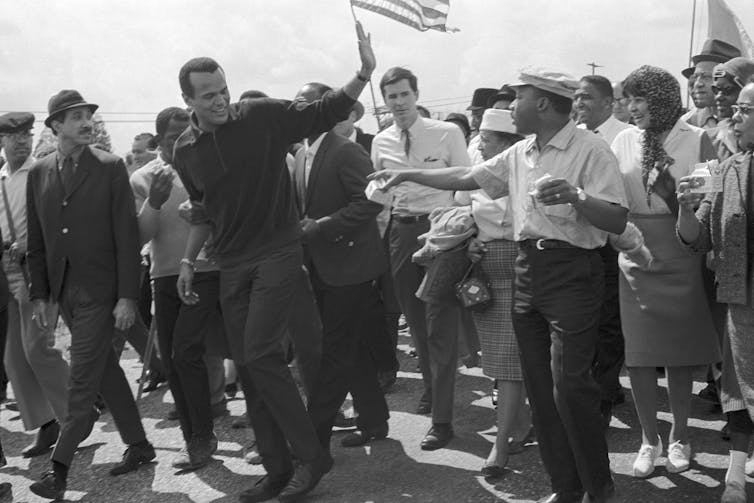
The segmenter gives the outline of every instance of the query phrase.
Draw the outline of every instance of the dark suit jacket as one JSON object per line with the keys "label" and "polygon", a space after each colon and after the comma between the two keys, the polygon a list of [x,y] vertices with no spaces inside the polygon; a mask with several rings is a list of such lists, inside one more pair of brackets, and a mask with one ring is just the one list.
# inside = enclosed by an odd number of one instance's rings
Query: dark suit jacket
{"label": "dark suit jacket", "polygon": [[371,134],[365,133],[359,128],[355,128],[356,132],[356,142],[364,148],[368,154],[371,154],[371,150],[372,144],[374,137],[375,136]]}
{"label": "dark suit jacket", "polygon": [[364,191],[367,184],[366,176],[374,171],[369,156],[361,146],[333,132],[329,132],[323,139],[313,161],[308,184],[304,191],[305,149],[297,151],[294,175],[294,184],[297,203],[301,217],[307,216],[319,221],[320,232],[307,241],[307,250],[317,272],[324,282],[333,286],[353,285],[376,279],[387,267],[387,262],[377,226],[376,215],[382,210],[382,206],[367,200]]}
{"label": "dark suit jacket", "polygon": [[57,167],[57,153],[53,153],[35,163],[30,170],[27,183],[28,250],[27,257],[31,280],[30,298],[59,300],[65,282],[72,281],[85,288],[95,299],[110,302],[120,298],[137,299],[139,284],[140,247],[134,200],[124,162],[118,157],[98,149],[85,147],[79,160],[71,193],[65,193]]}

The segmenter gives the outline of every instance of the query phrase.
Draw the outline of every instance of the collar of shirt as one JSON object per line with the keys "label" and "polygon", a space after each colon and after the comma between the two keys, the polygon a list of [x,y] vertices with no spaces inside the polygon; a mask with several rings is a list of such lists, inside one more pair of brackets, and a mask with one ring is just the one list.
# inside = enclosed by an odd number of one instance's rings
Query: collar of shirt
{"label": "collar of shirt", "polygon": [[309,140],[305,138],[304,145],[306,149],[305,154],[306,158],[311,161],[316,155],[320,147],[324,137],[328,133],[321,133],[317,138],[310,146]]}
{"label": "collar of shirt", "polygon": [[[189,130],[191,137],[191,143],[195,142],[206,134],[210,134],[210,132],[202,130],[198,124],[198,120],[194,111],[190,112],[190,121]],[[238,104],[232,104],[228,106],[228,117],[227,122],[217,127],[219,127],[230,122],[234,122],[240,119],[240,110]]]}
{"label": "collar of shirt", "polygon": [[24,163],[12,174],[10,172],[9,164],[6,162],[0,170],[0,178],[5,178],[13,176],[23,171],[28,171],[36,160],[33,156],[29,155],[26,159]]}
{"label": "collar of shirt", "polygon": [[[575,123],[570,119],[548,142],[542,149],[543,151],[548,147],[552,147],[561,150],[565,150],[573,139],[575,133],[576,127]],[[538,149],[535,135],[534,135],[523,141],[526,141],[525,151],[529,154],[533,151],[537,151]]]}
{"label": "collar of shirt", "polygon": [[[71,157],[74,163],[74,165],[78,165],[80,158],[84,151],[87,147],[86,145],[77,146],[67,157]],[[60,171],[63,167],[63,163],[66,158],[58,147],[57,154],[57,166]]]}

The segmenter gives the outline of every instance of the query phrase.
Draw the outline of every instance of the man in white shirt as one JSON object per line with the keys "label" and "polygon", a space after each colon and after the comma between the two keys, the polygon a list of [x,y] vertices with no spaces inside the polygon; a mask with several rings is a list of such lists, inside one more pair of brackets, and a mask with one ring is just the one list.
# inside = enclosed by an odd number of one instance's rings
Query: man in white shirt
{"label": "man in white shirt", "polygon": [[[415,293],[424,276],[424,269],[411,261],[412,254],[419,249],[418,236],[429,230],[428,214],[435,208],[454,205],[453,191],[436,189],[413,183],[407,183],[395,188],[390,231],[390,260],[398,299],[409,325],[419,357],[425,388],[418,410],[421,414],[432,412],[433,425],[421,444],[423,450],[440,449],[453,438],[452,421],[456,367],[459,306],[455,298],[437,303],[425,303],[416,298]],[[469,164],[465,141],[459,128],[453,124],[420,117],[417,109],[418,91],[416,76],[406,69],[396,67],[388,70],[381,79],[380,88],[387,107],[392,113],[395,123],[376,135],[372,147],[372,159],[375,170],[389,169],[406,170],[414,168],[433,169]]]}
{"label": "man in white shirt", "polygon": [[632,126],[620,121],[613,116],[613,89],[609,79],[599,75],[588,75],[581,78],[579,88],[574,95],[574,108],[579,126],[594,132],[604,139],[610,146],[619,132]]}
{"label": "man in white shirt", "polygon": [[[56,443],[60,428],[59,423],[64,420],[68,412],[67,398],[68,394],[69,367],[59,350],[49,344],[48,339],[53,336],[54,323],[45,329],[40,329],[32,318],[33,309],[28,290],[29,277],[25,257],[27,245],[26,187],[29,170],[35,160],[31,155],[34,120],[34,114],[22,112],[11,112],[0,117],[0,144],[4,149],[8,161],[0,171],[0,187],[2,200],[0,204],[0,228],[2,232],[3,248],[2,264],[8,280],[9,291],[7,344],[4,357],[6,370],[13,387],[25,430],[39,429],[34,443],[22,451],[22,456],[28,458],[48,454],[50,447]],[[50,303],[47,314],[50,320],[56,320],[58,315],[57,304]]]}

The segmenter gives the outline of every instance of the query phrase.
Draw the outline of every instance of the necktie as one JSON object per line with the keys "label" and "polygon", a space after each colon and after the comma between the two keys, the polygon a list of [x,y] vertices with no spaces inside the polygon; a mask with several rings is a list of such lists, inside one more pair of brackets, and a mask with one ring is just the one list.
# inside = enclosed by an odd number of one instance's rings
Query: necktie
{"label": "necktie", "polygon": [[411,139],[410,134],[408,129],[403,129],[402,132],[402,136],[405,136],[404,151],[407,157],[409,156],[411,144]]}
{"label": "necktie", "polygon": [[66,157],[63,162],[63,165],[61,171],[61,177],[64,189],[66,194],[70,194],[73,187],[73,181],[75,173],[75,168],[72,157]]}

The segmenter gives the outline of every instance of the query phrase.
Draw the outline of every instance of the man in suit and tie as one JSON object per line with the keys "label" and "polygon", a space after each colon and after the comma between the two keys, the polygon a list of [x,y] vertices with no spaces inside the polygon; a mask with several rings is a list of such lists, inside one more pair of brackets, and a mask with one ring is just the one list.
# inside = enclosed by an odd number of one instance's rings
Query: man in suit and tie
{"label": "man in suit and tie", "polygon": [[92,114],[98,107],[85,101],[76,90],[63,90],[51,98],[48,104],[49,117],[44,122],[58,138],[57,150],[35,164],[30,170],[27,183],[28,261],[31,279],[30,297],[34,304],[34,317],[41,329],[53,322],[46,317],[49,302],[57,302],[63,317],[71,332],[71,360],[68,411],[52,456],[52,470],[29,487],[36,495],[58,500],[64,496],[68,471],[79,443],[89,435],[93,421],[92,411],[98,392],[104,399],[127,447],[122,461],[110,470],[112,476],[132,471],[155,458],[154,448],[147,440],[132,393],[112,344],[114,330],[128,330],[134,323],[139,285],[139,238],[134,202],[125,165],[120,158],[89,146],[93,140]]}
{"label": "man in suit and tie", "polygon": [[[304,234],[305,264],[309,271],[323,326],[322,363],[308,409],[322,447],[329,450],[331,432],[335,416],[348,391],[352,393],[358,414],[358,430],[343,439],[342,446],[362,445],[374,438],[383,438],[387,435],[389,414],[369,348],[367,332],[372,307],[379,298],[376,280],[388,267],[377,227],[376,218],[383,206],[367,200],[364,194],[367,175],[373,171],[368,154],[362,147],[332,131],[307,137],[304,147],[297,152],[294,173],[294,182],[302,230]],[[303,87],[296,98],[312,103],[320,99],[332,89],[321,83],[310,83]]]}

